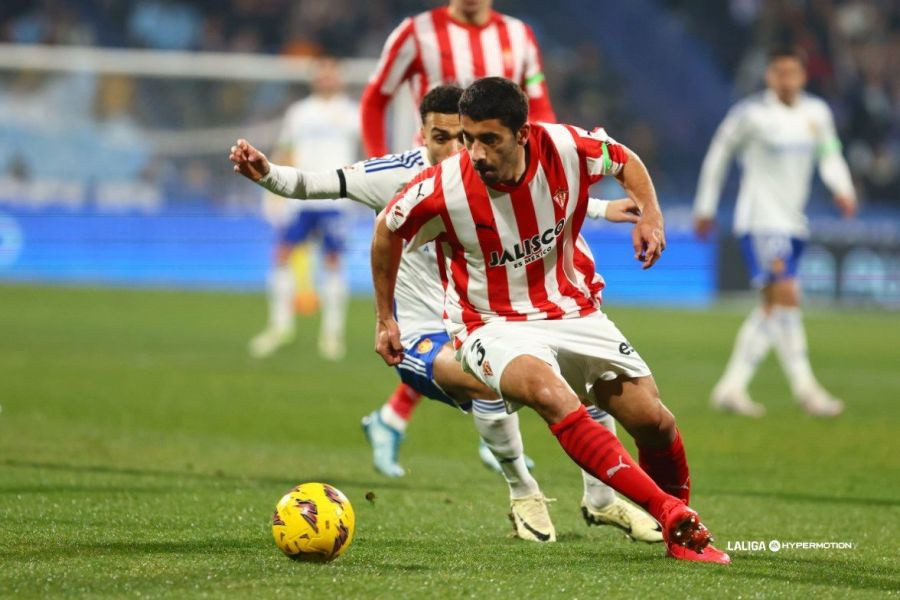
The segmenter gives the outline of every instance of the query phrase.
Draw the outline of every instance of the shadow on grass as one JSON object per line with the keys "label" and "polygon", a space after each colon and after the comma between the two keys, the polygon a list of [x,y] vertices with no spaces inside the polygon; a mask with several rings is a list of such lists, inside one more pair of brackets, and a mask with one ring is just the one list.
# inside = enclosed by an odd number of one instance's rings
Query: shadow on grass
{"label": "shadow on grass", "polygon": [[779,500],[801,502],[840,504],[849,504],[867,506],[878,506],[889,507],[900,506],[900,499],[858,497],[834,495],[811,494],[799,492],[759,491],[748,490],[744,491],[718,490],[711,490],[708,495],[715,495],[745,497],[760,497],[769,500]]}
{"label": "shadow on grass", "polygon": [[[209,472],[187,470],[183,471],[148,468],[125,467],[109,465],[76,464],[28,461],[8,459],[0,462],[0,466],[70,472],[143,477],[158,477],[177,478],[185,480],[212,481],[232,484],[236,483],[277,486],[285,491],[300,483],[297,479],[269,476],[249,476],[238,474],[230,474],[220,470]],[[448,492],[451,488],[447,486],[426,485],[410,480],[387,479],[369,480],[361,480],[349,479],[344,476],[334,476],[327,473],[315,473],[303,476],[305,481],[325,481],[337,487],[350,486],[369,488],[373,490],[409,490],[437,492]],[[38,493],[60,489],[61,483],[55,482],[45,485],[0,487],[0,494],[31,493]],[[75,491],[95,491],[108,488],[74,485]],[[133,488],[122,487],[120,491],[138,491],[153,492],[158,490],[146,487]]]}
{"label": "shadow on grass", "polygon": [[900,577],[894,569],[866,565],[853,561],[842,561],[817,558],[800,558],[769,554],[738,554],[733,557],[733,567],[720,570],[722,577],[738,579],[776,580],[794,584],[845,586],[851,588],[895,592],[900,588]]}

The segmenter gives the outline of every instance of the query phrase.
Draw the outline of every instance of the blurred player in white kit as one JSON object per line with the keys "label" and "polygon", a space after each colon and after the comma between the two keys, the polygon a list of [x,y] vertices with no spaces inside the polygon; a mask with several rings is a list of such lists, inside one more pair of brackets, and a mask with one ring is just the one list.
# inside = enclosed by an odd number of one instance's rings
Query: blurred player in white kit
{"label": "blurred player in white kit", "polygon": [[[348,199],[305,202],[301,208],[294,204],[282,203],[284,222],[279,228],[274,267],[268,281],[269,314],[267,327],[250,341],[250,354],[261,359],[294,339],[294,321],[293,302],[295,290],[295,278],[289,263],[290,256],[295,247],[309,239],[317,239],[322,249],[324,270],[320,277],[321,327],[318,342],[319,353],[326,359],[335,360],[342,358],[345,352],[345,331],[348,285],[342,272],[340,257],[344,249],[345,212],[352,206]],[[275,154],[279,158],[298,168],[316,171],[354,163],[359,155],[358,105],[346,95],[337,62],[332,59],[321,59],[316,64],[310,96],[291,105],[286,114]]]}
{"label": "blurred player in white kit", "polygon": [[732,108],[716,132],[702,167],[694,208],[696,231],[703,237],[711,231],[718,201],[730,160],[736,153],[743,168],[734,220],[734,231],[739,240],[754,285],[762,291],[762,304],[749,315],[740,329],[726,370],[712,392],[712,405],[718,409],[758,418],[766,412],[764,406],[752,400],[746,390],[759,363],[774,347],[798,405],[813,416],[834,417],[843,411],[843,402],[833,397],[816,381],[811,368],[800,306],[800,293],[796,278],[799,260],[809,233],[805,211],[813,166],[817,163],[819,173],[845,219],[856,215],[857,204],[850,173],[842,154],[831,111],[824,101],[803,91],[806,75],[802,57],[792,49],[781,49],[771,53],[766,74],[767,89],[744,100]]}

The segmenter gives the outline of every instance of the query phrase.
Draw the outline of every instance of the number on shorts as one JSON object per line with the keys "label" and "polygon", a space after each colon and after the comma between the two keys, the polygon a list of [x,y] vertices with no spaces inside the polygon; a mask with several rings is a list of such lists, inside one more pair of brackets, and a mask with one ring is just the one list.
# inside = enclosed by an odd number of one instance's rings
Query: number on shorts
{"label": "number on shorts", "polygon": [[482,366],[485,358],[486,352],[480,340],[476,340],[473,344],[473,349],[477,356],[477,366]]}

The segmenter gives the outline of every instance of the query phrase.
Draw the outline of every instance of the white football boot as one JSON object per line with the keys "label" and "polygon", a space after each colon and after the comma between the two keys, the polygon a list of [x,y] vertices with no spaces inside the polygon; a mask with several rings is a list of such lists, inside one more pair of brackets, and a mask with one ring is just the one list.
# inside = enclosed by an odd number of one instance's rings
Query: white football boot
{"label": "white football boot", "polygon": [[291,343],[294,339],[295,334],[293,328],[283,329],[279,329],[272,327],[268,327],[259,334],[252,338],[249,344],[249,352],[252,357],[260,359],[269,356],[282,347]]}
{"label": "white football boot", "polygon": [[711,395],[711,404],[715,409],[740,415],[755,418],[759,418],[764,416],[766,412],[766,407],[753,401],[745,389],[724,386],[720,383],[714,389]]}
{"label": "white football boot", "polygon": [[805,390],[801,391],[795,394],[796,400],[803,410],[812,416],[823,418],[831,418],[839,416],[844,411],[844,403],[840,400],[832,396],[823,388],[817,382]]}
{"label": "white football boot", "polygon": [[556,533],[548,512],[547,503],[553,501],[540,493],[523,498],[511,499],[509,518],[513,525],[516,537],[529,541],[542,542],[556,542]]}
{"label": "white football boot", "polygon": [[346,348],[344,342],[340,339],[334,336],[326,335],[320,335],[318,342],[318,350],[321,357],[330,361],[340,361],[346,356]]}
{"label": "white football boot", "polygon": [[592,526],[612,525],[622,530],[633,540],[648,543],[659,543],[663,541],[662,530],[658,522],[639,508],[617,496],[614,502],[601,509],[595,509],[583,498],[581,504],[582,515],[587,525]]}
{"label": "white football boot", "polygon": [[[479,448],[479,456],[482,462],[486,467],[495,472],[502,475],[502,469],[500,463],[491,451],[486,442],[482,439],[480,439]],[[534,460],[525,454],[524,457],[526,467],[529,471],[533,471],[535,464]]]}

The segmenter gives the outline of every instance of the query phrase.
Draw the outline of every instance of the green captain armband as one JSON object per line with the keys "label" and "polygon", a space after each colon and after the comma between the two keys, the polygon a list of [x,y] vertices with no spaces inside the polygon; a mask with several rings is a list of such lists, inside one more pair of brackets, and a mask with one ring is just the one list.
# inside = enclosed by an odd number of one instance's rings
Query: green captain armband
{"label": "green captain armband", "polygon": [[526,78],[525,82],[526,86],[536,84],[540,84],[545,80],[545,76],[543,72],[539,72]]}
{"label": "green captain armband", "polygon": [[835,153],[839,154],[842,149],[842,145],[838,137],[834,136],[818,145],[817,152],[818,157],[822,158]]}

